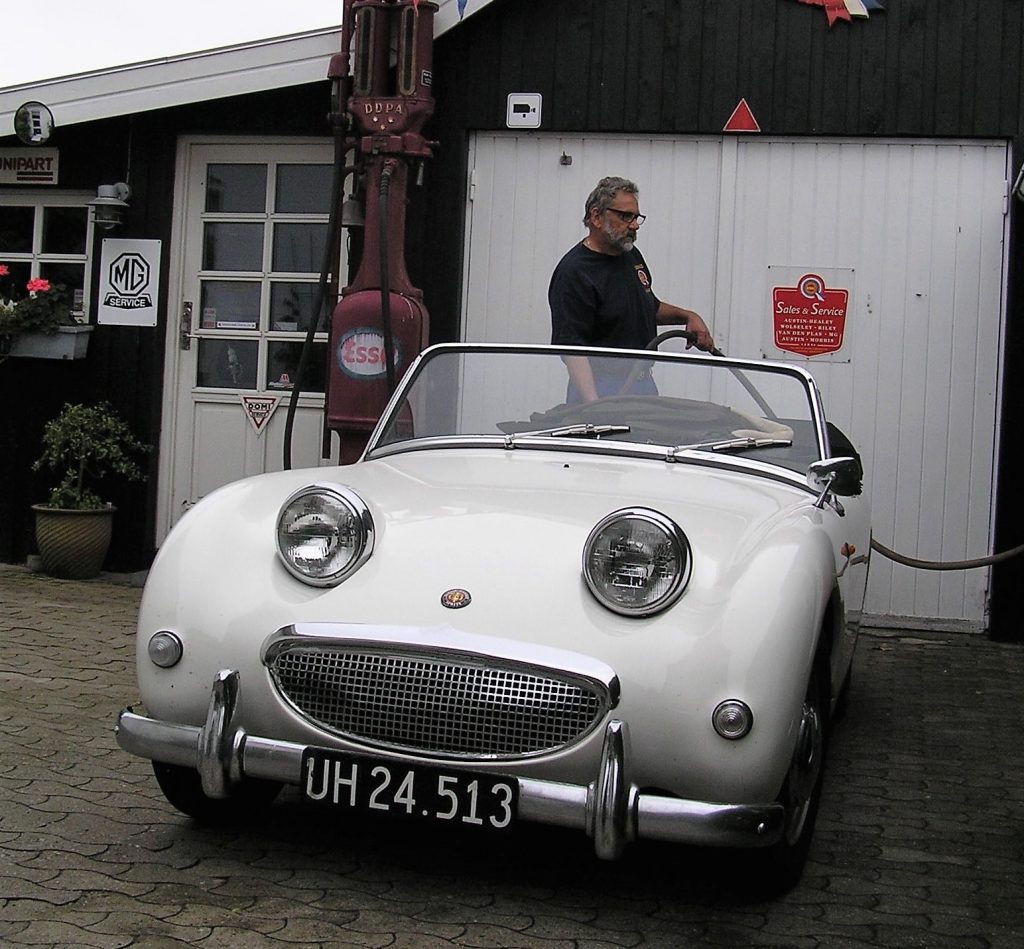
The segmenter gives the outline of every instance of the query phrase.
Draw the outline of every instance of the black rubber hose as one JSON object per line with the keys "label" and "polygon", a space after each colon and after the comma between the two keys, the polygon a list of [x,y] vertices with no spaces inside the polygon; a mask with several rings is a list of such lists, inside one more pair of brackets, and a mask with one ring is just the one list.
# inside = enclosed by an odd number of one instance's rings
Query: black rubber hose
{"label": "black rubber hose", "polygon": [[336,129],[334,139],[334,167],[331,186],[330,209],[327,232],[313,312],[301,352],[295,379],[292,386],[288,408],[283,441],[283,470],[290,470],[292,466],[291,452],[294,423],[302,382],[310,360],[314,341],[328,294],[330,273],[335,246],[334,236],[339,232],[338,222],[340,211],[340,201],[342,186],[346,171],[344,159],[345,153],[345,137],[342,129]]}
{"label": "black rubber hose", "polygon": [[919,569],[943,571],[964,570],[994,565],[1024,553],[1024,545],[1020,545],[1009,550],[979,558],[965,560],[944,562],[923,560],[900,554],[888,548],[873,538],[870,546],[882,555],[891,560],[902,565]]}
{"label": "black rubber hose", "polygon": [[[994,565],[1024,554],[1024,544],[1002,552],[978,558],[944,562],[919,559],[898,553],[892,550],[873,538],[871,542],[872,549],[894,562],[913,568],[938,571],[953,571],[979,568]],[[647,348],[656,350],[662,341],[675,337],[695,341],[696,334],[683,330],[670,330],[660,334],[648,344]],[[737,370],[737,378],[744,383],[748,390],[768,417],[776,418],[763,402],[759,395],[755,395],[748,381]],[[716,348],[711,350],[712,355],[725,356],[722,352]]]}
{"label": "black rubber hose", "polygon": [[379,192],[379,265],[381,289],[381,308],[382,330],[384,342],[387,382],[389,395],[395,391],[395,370],[394,343],[391,318],[389,265],[388,256],[388,200],[391,176],[394,170],[394,164],[385,161],[381,176]]}

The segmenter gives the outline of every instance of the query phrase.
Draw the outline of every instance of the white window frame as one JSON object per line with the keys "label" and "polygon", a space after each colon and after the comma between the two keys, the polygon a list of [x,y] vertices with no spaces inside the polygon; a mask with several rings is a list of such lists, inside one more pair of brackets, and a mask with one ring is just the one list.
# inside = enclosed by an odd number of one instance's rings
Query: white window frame
{"label": "white window frame", "polygon": [[[47,263],[81,263],[83,267],[83,291],[82,314],[76,318],[85,323],[90,323],[91,280],[95,229],[94,212],[88,205],[96,195],[87,191],[20,190],[16,191],[0,191],[0,207],[33,207],[35,210],[31,251],[26,253],[2,252],[3,262],[30,262],[30,279],[40,276],[40,265]],[[87,211],[87,223],[85,241],[85,252],[81,254],[55,254],[42,252],[43,224],[43,210],[47,207],[84,207]]]}

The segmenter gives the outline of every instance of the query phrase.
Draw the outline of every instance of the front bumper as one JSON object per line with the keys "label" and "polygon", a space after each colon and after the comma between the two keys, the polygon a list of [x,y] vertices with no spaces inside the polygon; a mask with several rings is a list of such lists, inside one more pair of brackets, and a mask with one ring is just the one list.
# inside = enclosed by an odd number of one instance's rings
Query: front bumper
{"label": "front bumper", "polygon": [[[643,793],[628,781],[626,761],[627,724],[614,719],[606,727],[598,773],[587,786],[520,777],[517,819],[579,829],[591,836],[599,858],[617,859],[629,842],[640,838],[683,844],[747,848],[768,846],[781,839],[785,813],[781,804],[721,804]],[[239,689],[238,671],[222,670],[214,680],[206,722],[201,728],[151,719],[127,709],[121,712],[115,729],[119,746],[130,754],[198,770],[205,795],[213,798],[229,797],[232,786],[247,777],[300,785],[303,744],[249,735],[233,722]]]}

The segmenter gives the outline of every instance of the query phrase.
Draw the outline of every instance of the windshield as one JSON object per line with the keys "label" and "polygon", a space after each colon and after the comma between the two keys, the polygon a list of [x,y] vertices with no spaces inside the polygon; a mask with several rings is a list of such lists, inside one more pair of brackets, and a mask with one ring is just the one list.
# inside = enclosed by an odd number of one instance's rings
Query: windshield
{"label": "windshield", "polygon": [[[586,450],[631,450],[679,461],[698,453],[739,453],[804,474],[809,463],[821,457],[814,391],[805,373],[789,367],[764,363],[741,363],[716,357],[653,353],[643,358],[625,354],[538,347],[446,346],[426,351],[370,445],[369,453],[424,447],[424,439],[464,445],[467,439],[510,449],[546,447],[542,440],[564,449],[568,439]],[[607,395],[591,402],[567,401],[567,360],[586,358]]]}

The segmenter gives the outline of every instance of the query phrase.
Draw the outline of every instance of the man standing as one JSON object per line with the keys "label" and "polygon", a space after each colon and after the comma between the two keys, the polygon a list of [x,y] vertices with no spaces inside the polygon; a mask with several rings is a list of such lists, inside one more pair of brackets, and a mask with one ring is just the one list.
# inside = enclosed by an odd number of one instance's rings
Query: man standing
{"label": "man standing", "polygon": [[[636,234],[646,217],[639,213],[637,185],[621,177],[603,177],[586,200],[584,222],[589,234],[565,254],[553,272],[548,293],[552,324],[552,344],[641,349],[656,336],[658,324],[681,325],[696,335],[695,346],[708,351],[715,346],[707,326],[696,312],[660,301],[653,292],[649,268],[635,245]],[[623,380],[595,372],[590,360],[584,357],[566,358],[570,379],[569,401],[588,401],[616,393]],[[649,375],[630,390],[635,393],[654,392]]]}

